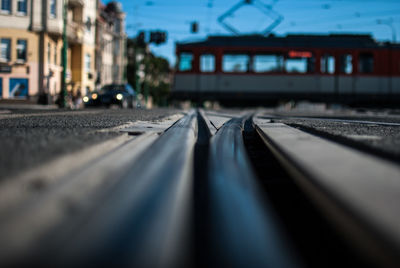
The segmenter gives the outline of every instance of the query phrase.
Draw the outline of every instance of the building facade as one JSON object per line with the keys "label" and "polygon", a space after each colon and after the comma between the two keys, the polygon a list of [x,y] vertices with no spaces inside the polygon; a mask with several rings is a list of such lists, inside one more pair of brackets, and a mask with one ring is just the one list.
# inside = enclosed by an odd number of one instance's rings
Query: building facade
{"label": "building facade", "polygon": [[[35,98],[42,94],[49,94],[55,97],[61,90],[63,36],[63,0],[0,0],[0,97],[8,99],[19,98]],[[67,88],[73,95],[79,92],[83,95],[95,88],[95,46],[97,6],[97,0],[68,0],[67,19],[68,53]]]}
{"label": "building facade", "polygon": [[105,5],[98,1],[98,14],[96,24],[96,67],[97,73],[96,86],[99,88],[107,84],[119,84],[126,83],[126,68],[127,64],[126,49],[126,42],[127,38],[125,32],[125,14],[122,10],[121,4],[117,2],[111,2]]}

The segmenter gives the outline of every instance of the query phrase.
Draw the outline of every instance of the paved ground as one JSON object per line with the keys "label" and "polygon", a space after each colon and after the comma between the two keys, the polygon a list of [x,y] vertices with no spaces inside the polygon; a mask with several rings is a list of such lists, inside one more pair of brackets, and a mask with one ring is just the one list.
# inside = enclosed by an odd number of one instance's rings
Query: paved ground
{"label": "paved ground", "polygon": [[[72,111],[68,110],[46,109],[40,109],[36,107],[22,108],[25,106],[0,106],[0,180],[66,153],[72,152],[122,134],[115,127],[139,120],[143,121],[160,119],[169,115],[179,112],[179,110],[169,109],[161,109],[145,110],[141,109],[127,110],[97,110],[93,109]],[[262,110],[262,113],[268,118],[272,118],[277,122],[282,122],[325,137],[337,140],[348,145],[358,147],[365,151],[379,154],[384,157],[400,163],[400,112],[395,110],[362,110],[340,109],[332,110],[294,109],[288,110],[278,109]],[[237,114],[247,111],[243,109],[226,110],[227,112]]]}
{"label": "paved ground", "polygon": [[[25,170],[60,155],[78,150],[90,145],[103,141],[121,134],[118,130],[112,128],[139,120],[157,120],[179,111],[172,109],[161,109],[145,110],[141,109],[127,110],[81,110],[77,111],[61,110],[13,109],[0,108],[0,180],[15,174],[21,170]],[[99,131],[104,129],[110,131]]]}
{"label": "paved ground", "polygon": [[[201,123],[197,125],[199,140],[197,144],[192,121],[186,118],[188,124],[178,124],[163,136],[158,135],[178,119],[174,116],[160,123],[142,122],[132,127],[134,121],[156,121],[182,111],[173,109],[135,110],[43,110],[0,106],[0,236],[7,246],[0,254],[7,261],[30,260],[21,256],[37,256],[48,263],[50,255],[63,264],[63,256],[76,256],[78,261],[99,256],[122,261],[141,261],[142,256],[165,256],[166,252],[173,254],[202,258],[208,254],[214,259],[214,232],[218,234],[227,230],[223,247],[215,249],[224,258],[220,263],[250,263],[244,260],[249,256],[253,261],[266,254],[271,243],[279,245],[279,241],[259,242],[265,231],[276,224],[281,224],[283,235],[310,267],[322,267],[334,251],[337,256],[330,266],[365,267],[370,260],[354,253],[350,240],[359,241],[358,234],[366,232],[365,241],[373,241],[373,247],[385,249],[384,258],[397,263],[397,249],[385,242],[397,244],[398,224],[398,206],[393,206],[400,190],[398,182],[399,166],[338,146],[289,127],[272,123],[281,122],[303,130],[400,163],[400,115],[395,111],[384,110],[370,111],[317,108],[238,109],[205,111],[211,131],[219,128],[233,117],[254,114],[269,119],[259,126],[264,132],[268,145],[247,124],[240,141],[241,124],[228,123],[208,144],[206,127]],[[235,244],[238,234],[228,232],[240,228],[251,231],[254,226],[265,226],[239,239],[255,254],[238,255],[238,260],[233,261],[237,248],[230,249],[224,245]],[[238,215],[245,215],[249,211],[255,211],[251,217],[237,223],[233,220],[218,222],[222,217],[212,217],[218,214],[233,217],[228,203],[237,203]],[[351,222],[362,231],[356,233],[357,239],[349,235],[342,236],[336,231],[344,228],[330,217],[339,217],[337,222]],[[279,151],[282,158],[291,157],[285,164],[292,163],[301,168],[299,174],[291,173],[278,160]],[[181,228],[191,216],[196,224],[188,229]],[[263,204],[268,199],[272,212],[265,214]],[[193,231],[197,232],[192,241],[178,238],[184,237]],[[233,191],[217,191],[220,182]],[[203,229],[211,227],[211,236],[203,238]],[[189,245],[205,251],[193,255]],[[145,241],[144,246],[136,250],[137,241]],[[310,200],[314,200],[323,209],[317,209]],[[241,175],[233,180],[232,170]],[[271,223],[263,224],[265,218],[273,219]],[[216,184],[210,183],[214,177],[220,181]],[[29,170],[43,163],[48,163],[37,169]],[[251,164],[257,176],[252,178]],[[139,252],[136,259],[129,252]],[[243,189],[241,182],[252,187]],[[115,248],[123,248],[122,252],[114,252]],[[175,260],[175,255],[168,256],[168,260]],[[226,223],[229,228],[218,228]],[[80,150],[94,144],[89,150]],[[222,152],[221,148],[234,149]],[[245,153],[251,158],[247,163]],[[221,160],[229,161],[219,166]],[[167,249],[159,245],[172,246]],[[14,177],[20,171],[27,171]],[[186,254],[182,248],[190,250]],[[242,205],[239,199],[246,200]],[[278,252],[290,252],[283,249]]]}

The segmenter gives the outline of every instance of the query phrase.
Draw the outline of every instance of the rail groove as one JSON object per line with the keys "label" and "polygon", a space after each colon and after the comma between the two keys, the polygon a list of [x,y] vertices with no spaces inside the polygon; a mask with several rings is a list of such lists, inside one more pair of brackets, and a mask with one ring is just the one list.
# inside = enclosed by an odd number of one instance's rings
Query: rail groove
{"label": "rail groove", "polygon": [[399,262],[400,237],[399,220],[400,211],[395,201],[400,195],[400,168],[396,165],[368,154],[364,154],[356,150],[320,138],[279,123],[264,123],[260,120],[256,121],[256,128],[265,143],[275,156],[295,179],[298,184],[321,210],[347,238],[348,242],[352,243],[354,247],[361,251],[366,258],[372,260],[378,265],[386,267],[396,267]]}

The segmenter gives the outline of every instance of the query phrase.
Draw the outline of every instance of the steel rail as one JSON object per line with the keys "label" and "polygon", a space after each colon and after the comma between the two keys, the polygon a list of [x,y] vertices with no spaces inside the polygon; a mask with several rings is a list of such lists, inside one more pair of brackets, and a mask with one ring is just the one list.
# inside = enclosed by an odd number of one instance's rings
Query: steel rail
{"label": "steel rail", "polygon": [[297,183],[308,195],[337,228],[366,256],[380,266],[389,267],[397,267],[400,262],[399,254],[400,250],[400,211],[397,205],[400,194],[400,170],[398,166],[372,155],[362,153],[353,149],[309,134],[281,123],[272,123],[268,121],[256,119],[255,124],[256,130],[266,145],[293,177]]}
{"label": "steel rail", "polygon": [[[35,233],[35,239],[25,251],[14,254],[14,259],[4,258],[0,262],[10,266],[73,267],[115,266],[122,267],[173,267],[190,266],[190,229],[192,198],[194,145],[197,139],[197,114],[193,110],[168,129],[149,146],[123,171],[111,173],[106,169],[104,175],[95,175],[105,177],[113,182],[106,187],[89,196],[89,203],[70,212],[70,217],[65,216],[58,224],[49,225],[45,220],[47,216],[57,215],[63,213],[60,206],[52,206],[52,200],[63,199],[65,188],[48,195],[55,198],[41,202],[43,208],[49,207],[50,211],[40,208],[28,212],[29,219],[36,224],[35,211],[39,212],[40,221],[44,223],[43,231],[38,237]],[[114,152],[111,161],[119,161],[117,155],[121,151],[121,157],[127,158],[136,152],[123,148]],[[74,178],[74,184],[67,187],[68,192],[75,190],[82,192],[74,186],[83,185]],[[21,238],[16,231],[11,237]],[[24,214],[18,224],[23,226]],[[29,229],[29,220],[25,224],[25,229]],[[102,163],[111,167],[112,163]],[[85,177],[81,180],[84,185]],[[7,245],[3,245],[7,252]]]}
{"label": "steel rail", "polygon": [[210,217],[209,221],[211,253],[211,266],[232,267],[300,267],[296,258],[286,242],[285,237],[280,230],[274,214],[263,197],[247,156],[243,141],[243,127],[246,117],[241,118],[235,118],[225,123],[215,136],[211,139],[209,159],[209,187]]}
{"label": "steel rail", "polygon": [[361,124],[371,125],[390,126],[400,126],[400,123],[390,122],[382,122],[365,120],[349,119],[345,119],[335,118],[325,117],[311,116],[307,117],[301,116],[278,116],[274,115],[274,116],[263,115],[258,117],[261,117],[259,118],[272,119],[292,119],[313,120],[318,120],[325,121],[342,123]]}
{"label": "steel rail", "polygon": [[193,111],[180,120],[165,132],[141,157],[131,168],[129,172],[113,190],[103,199],[103,203],[78,229],[73,231],[74,237],[70,238],[60,256],[59,260],[94,266],[99,265],[131,267],[179,267],[188,266],[190,251],[190,227],[192,199],[194,147],[197,139],[197,114]]}

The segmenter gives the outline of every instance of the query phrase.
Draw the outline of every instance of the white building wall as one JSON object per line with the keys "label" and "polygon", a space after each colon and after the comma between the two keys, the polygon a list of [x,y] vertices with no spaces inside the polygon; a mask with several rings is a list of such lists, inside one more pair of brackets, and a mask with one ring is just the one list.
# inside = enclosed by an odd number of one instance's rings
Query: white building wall
{"label": "white building wall", "polygon": [[[37,12],[41,13],[40,2],[42,2],[37,0],[35,1],[27,1],[27,12],[26,14],[22,14],[17,12],[17,0],[12,0],[11,7],[11,12],[10,14],[2,13],[0,11],[0,28],[20,29],[24,29],[28,30],[30,23],[31,9],[32,11],[31,3],[33,2],[35,6],[35,10],[37,9]],[[36,7],[37,4],[38,7]],[[40,23],[40,21],[37,22]]]}
{"label": "white building wall", "polygon": [[90,46],[95,46],[95,32],[96,34],[95,27],[96,17],[97,15],[96,0],[86,0],[85,3],[83,10],[83,23],[86,24],[90,19],[91,24],[91,28],[89,31],[85,26],[84,40],[84,44]]}

